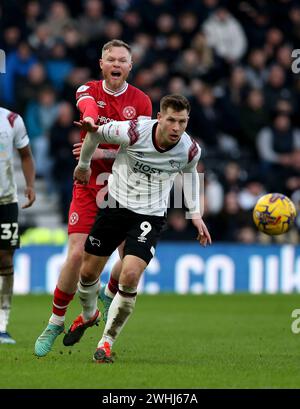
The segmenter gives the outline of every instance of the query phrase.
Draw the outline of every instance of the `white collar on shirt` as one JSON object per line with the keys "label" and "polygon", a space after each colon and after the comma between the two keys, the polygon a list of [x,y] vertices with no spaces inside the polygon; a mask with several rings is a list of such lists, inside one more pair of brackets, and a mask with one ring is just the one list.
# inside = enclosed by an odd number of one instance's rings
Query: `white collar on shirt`
{"label": "white collar on shirt", "polygon": [[116,97],[122,94],[126,91],[128,87],[128,83],[125,81],[122,87],[122,88],[117,91],[110,90],[110,89],[106,87],[105,79],[104,81],[103,79],[102,84],[103,90],[110,95],[112,95]]}

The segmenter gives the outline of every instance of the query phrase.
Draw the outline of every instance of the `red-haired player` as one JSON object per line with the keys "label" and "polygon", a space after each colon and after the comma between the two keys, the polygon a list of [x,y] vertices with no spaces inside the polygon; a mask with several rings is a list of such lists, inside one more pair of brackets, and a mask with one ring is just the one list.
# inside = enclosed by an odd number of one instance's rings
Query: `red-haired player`
{"label": "red-haired player", "polygon": [[[52,314],[46,328],[35,342],[35,355],[44,357],[50,351],[57,336],[63,332],[65,316],[68,306],[76,291],[84,248],[84,244],[93,224],[106,188],[104,183],[111,172],[114,159],[118,150],[118,145],[100,145],[94,154],[91,167],[92,173],[89,183],[85,185],[74,183],[73,196],[70,207],[68,228],[69,238],[69,243],[67,258],[63,266],[54,292]],[[129,45],[120,40],[113,40],[103,45],[100,66],[104,79],[99,81],[90,81],[78,88],[76,95],[78,108],[80,112],[80,119],[83,123],[81,136],[83,140],[87,131],[92,130],[95,125],[102,125],[111,121],[117,121],[145,118],[151,118],[152,112],[152,106],[149,97],[141,91],[127,83],[127,78],[132,67],[132,57]],[[101,296],[107,310],[109,305],[118,289],[118,279],[121,268],[121,261],[119,260],[112,269],[110,280],[106,288],[101,290]],[[98,312],[90,319],[82,316],[80,325],[86,328],[96,323],[99,319]],[[76,146],[73,152],[79,155],[81,146]]]}

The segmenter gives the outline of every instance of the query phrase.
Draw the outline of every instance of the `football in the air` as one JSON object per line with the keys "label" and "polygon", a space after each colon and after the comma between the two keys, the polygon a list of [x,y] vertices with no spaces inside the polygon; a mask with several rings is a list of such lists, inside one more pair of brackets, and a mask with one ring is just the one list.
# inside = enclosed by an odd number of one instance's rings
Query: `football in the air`
{"label": "football in the air", "polygon": [[296,216],[296,210],[294,205],[292,201],[286,196],[282,194],[278,193],[270,193],[261,197],[257,202],[253,210],[253,219],[255,224],[260,231],[266,234],[271,235],[279,235],[285,233],[293,226]]}

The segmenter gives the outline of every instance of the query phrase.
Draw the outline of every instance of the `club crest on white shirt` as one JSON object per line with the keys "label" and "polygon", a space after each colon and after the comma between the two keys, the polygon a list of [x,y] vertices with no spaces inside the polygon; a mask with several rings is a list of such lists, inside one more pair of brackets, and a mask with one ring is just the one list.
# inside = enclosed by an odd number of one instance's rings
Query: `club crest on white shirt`
{"label": "club crest on white shirt", "polygon": [[169,160],[169,162],[172,168],[179,169],[180,169],[180,162],[178,162],[174,160]]}

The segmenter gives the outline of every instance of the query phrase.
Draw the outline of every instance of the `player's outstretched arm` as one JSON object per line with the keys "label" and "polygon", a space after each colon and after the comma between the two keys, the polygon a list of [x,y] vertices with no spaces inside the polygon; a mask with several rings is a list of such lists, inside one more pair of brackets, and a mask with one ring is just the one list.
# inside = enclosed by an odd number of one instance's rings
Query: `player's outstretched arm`
{"label": "player's outstretched arm", "polygon": [[199,176],[197,170],[197,164],[200,157],[200,150],[198,152],[190,163],[186,167],[183,171],[183,190],[186,204],[190,212],[194,226],[198,229],[198,234],[197,239],[202,246],[210,245],[212,242],[210,234],[202,218],[200,210],[200,185]]}
{"label": "player's outstretched arm", "polygon": [[[115,159],[117,154],[117,150],[113,149],[105,149],[97,148],[93,155],[92,156],[92,160],[98,160]],[[72,152],[76,160],[79,160],[80,155],[83,142],[80,142],[73,144],[73,148]]]}
{"label": "player's outstretched arm", "polygon": [[92,133],[88,132],[86,136],[82,145],[79,160],[78,166],[75,168],[78,168],[82,170],[86,170],[89,169],[92,157],[98,145],[101,141],[101,135],[97,132]]}
{"label": "player's outstretched arm", "polygon": [[73,178],[76,181],[81,184],[87,184],[89,181],[91,173],[90,165],[92,157],[100,141],[100,135],[96,132],[92,133],[88,132],[84,140],[80,153],[79,162],[74,171]]}
{"label": "player's outstretched arm", "polygon": [[82,146],[78,165],[75,170],[74,175],[74,179],[79,181],[81,183],[87,183],[86,180],[87,174],[83,174],[78,171],[88,170],[90,167],[91,160],[94,153],[99,144],[99,143],[110,144],[110,143],[122,145],[124,147],[128,146],[130,142],[130,138],[128,134],[128,130],[129,124],[127,121],[121,122],[117,122],[107,124],[97,127],[97,131],[92,133],[90,132],[87,133]]}

